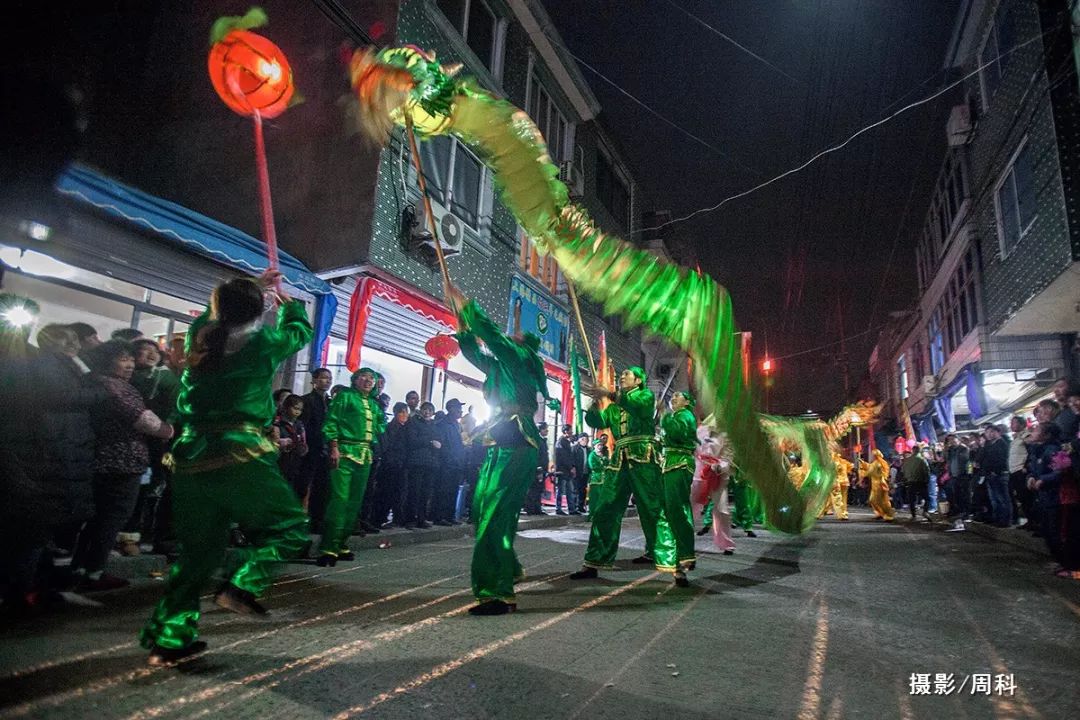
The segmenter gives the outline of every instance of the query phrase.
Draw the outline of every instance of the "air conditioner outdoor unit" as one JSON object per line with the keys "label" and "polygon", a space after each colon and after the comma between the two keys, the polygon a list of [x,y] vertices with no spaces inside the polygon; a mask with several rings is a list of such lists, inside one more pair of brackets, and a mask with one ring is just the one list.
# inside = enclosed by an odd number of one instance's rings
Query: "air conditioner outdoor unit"
{"label": "air conditioner outdoor unit", "polygon": [[[432,203],[432,208],[435,221],[437,225],[437,234],[444,253],[448,256],[460,253],[463,247],[464,235],[464,223],[453,213],[443,208],[440,204]],[[423,206],[418,206],[413,211],[413,221],[410,230],[410,244],[415,245],[425,246],[434,254],[434,234],[429,224]]]}
{"label": "air conditioner outdoor unit", "polygon": [[948,143],[950,147],[963,145],[967,143],[970,138],[972,130],[971,115],[969,106],[966,103],[957,105],[953,107],[947,124],[947,135]]}
{"label": "air conditioner outdoor unit", "polygon": [[570,197],[575,199],[583,197],[584,193],[584,181],[582,171],[571,161],[563,161],[560,165],[560,180],[567,186]]}

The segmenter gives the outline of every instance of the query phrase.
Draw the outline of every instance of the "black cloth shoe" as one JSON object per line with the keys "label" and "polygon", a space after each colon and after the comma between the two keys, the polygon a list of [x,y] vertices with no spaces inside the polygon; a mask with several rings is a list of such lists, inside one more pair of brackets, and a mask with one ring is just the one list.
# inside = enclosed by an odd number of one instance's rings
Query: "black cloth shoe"
{"label": "black cloth shoe", "polygon": [[491,601],[480,603],[468,610],[469,614],[475,616],[491,616],[504,615],[516,611],[516,604],[506,602],[498,600]]}
{"label": "black cloth shoe", "polygon": [[320,567],[331,567],[335,566],[338,559],[336,555],[325,553],[318,557],[316,564]]}
{"label": "black cloth shoe", "polygon": [[637,557],[632,560],[632,564],[654,564],[654,558],[644,554],[638,557]]}
{"label": "black cloth shoe", "polygon": [[431,527],[430,523],[423,521],[418,521],[416,524],[416,529],[427,529]]}
{"label": "black cloth shoe", "polygon": [[345,550],[337,554],[337,561],[351,561],[355,560],[355,554],[350,550]]}
{"label": "black cloth shoe", "polygon": [[684,588],[690,587],[690,583],[688,579],[684,573],[680,572],[676,572],[674,576],[674,582],[677,587]]}
{"label": "black cloth shoe", "polygon": [[241,589],[230,583],[217,593],[214,598],[215,605],[239,614],[250,615],[268,615],[267,609],[260,604],[252,593]]}
{"label": "black cloth shoe", "polygon": [[698,536],[703,536],[709,533],[711,529],[711,527],[709,526],[705,526],[696,532],[697,537]]}
{"label": "black cloth shoe", "polygon": [[572,580],[594,579],[598,578],[598,569],[591,567],[584,567],[568,576]]}
{"label": "black cloth shoe", "polygon": [[568,514],[568,513],[560,509],[561,510],[556,510],[555,514],[557,515],[564,516]]}
{"label": "black cloth shoe", "polygon": [[747,537],[757,537],[756,533],[752,530],[746,530],[745,532]]}
{"label": "black cloth shoe", "polygon": [[729,556],[734,554],[734,550],[726,549],[727,550],[723,550],[723,555],[728,556]]}
{"label": "black cloth shoe", "polygon": [[173,649],[162,647],[156,644],[153,647],[147,661],[148,665],[154,667],[170,667],[174,666],[183,659],[196,655],[203,652],[207,649],[207,643],[203,641],[195,641],[185,647]]}

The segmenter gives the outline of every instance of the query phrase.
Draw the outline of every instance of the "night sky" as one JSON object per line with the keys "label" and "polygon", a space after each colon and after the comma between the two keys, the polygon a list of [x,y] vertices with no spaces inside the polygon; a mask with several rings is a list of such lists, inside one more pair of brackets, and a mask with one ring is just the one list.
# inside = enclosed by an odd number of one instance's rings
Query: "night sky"
{"label": "night sky", "polygon": [[[723,153],[702,146],[656,118],[584,67],[582,71],[603,106],[602,120],[619,143],[644,191],[644,208],[670,209],[676,217],[719,201],[797,165],[869,123],[935,91],[957,76],[941,69],[959,0],[673,0],[679,5],[779,68],[775,70],[704,28],[666,0],[544,0],[569,50],[633,95]],[[791,355],[847,337],[852,393],[864,375],[877,333],[890,311],[912,307],[917,297],[913,250],[945,150],[945,124],[950,108],[962,95],[958,89],[865,135],[802,172],[713,212],[669,228],[663,235],[681,263],[698,263],[731,291],[738,325],[753,332],[755,356],[767,349],[779,361],[771,404],[772,412],[832,411],[842,404],[843,384],[837,345],[783,360]],[[900,234],[890,272],[885,271],[899,229]]]}

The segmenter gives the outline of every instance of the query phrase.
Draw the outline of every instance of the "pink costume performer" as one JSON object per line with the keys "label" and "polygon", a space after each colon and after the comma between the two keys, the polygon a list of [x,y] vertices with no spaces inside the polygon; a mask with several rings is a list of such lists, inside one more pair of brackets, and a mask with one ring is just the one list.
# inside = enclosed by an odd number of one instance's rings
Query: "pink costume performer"
{"label": "pink costume performer", "polygon": [[727,485],[733,466],[733,453],[725,434],[714,430],[710,418],[698,428],[697,435],[700,444],[695,452],[696,467],[691,493],[693,507],[704,509],[711,501],[712,509],[712,526],[714,544],[726,554],[732,554],[735,546],[731,536],[731,520],[728,508]]}

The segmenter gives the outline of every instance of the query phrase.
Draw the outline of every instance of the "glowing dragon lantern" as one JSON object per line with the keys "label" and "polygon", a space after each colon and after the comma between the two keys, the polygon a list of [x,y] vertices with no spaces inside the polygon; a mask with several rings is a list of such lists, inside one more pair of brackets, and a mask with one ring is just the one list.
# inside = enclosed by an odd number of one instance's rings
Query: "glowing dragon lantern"
{"label": "glowing dragon lantern", "polygon": [[270,268],[278,269],[278,256],[262,122],[263,118],[272,119],[284,112],[294,98],[295,89],[291,67],[281,49],[268,39],[249,30],[267,24],[268,18],[260,8],[253,8],[242,17],[224,17],[217,20],[211,29],[211,48],[208,60],[209,73],[214,89],[226,105],[235,112],[253,118],[255,141],[255,156],[258,179],[262,227]]}

